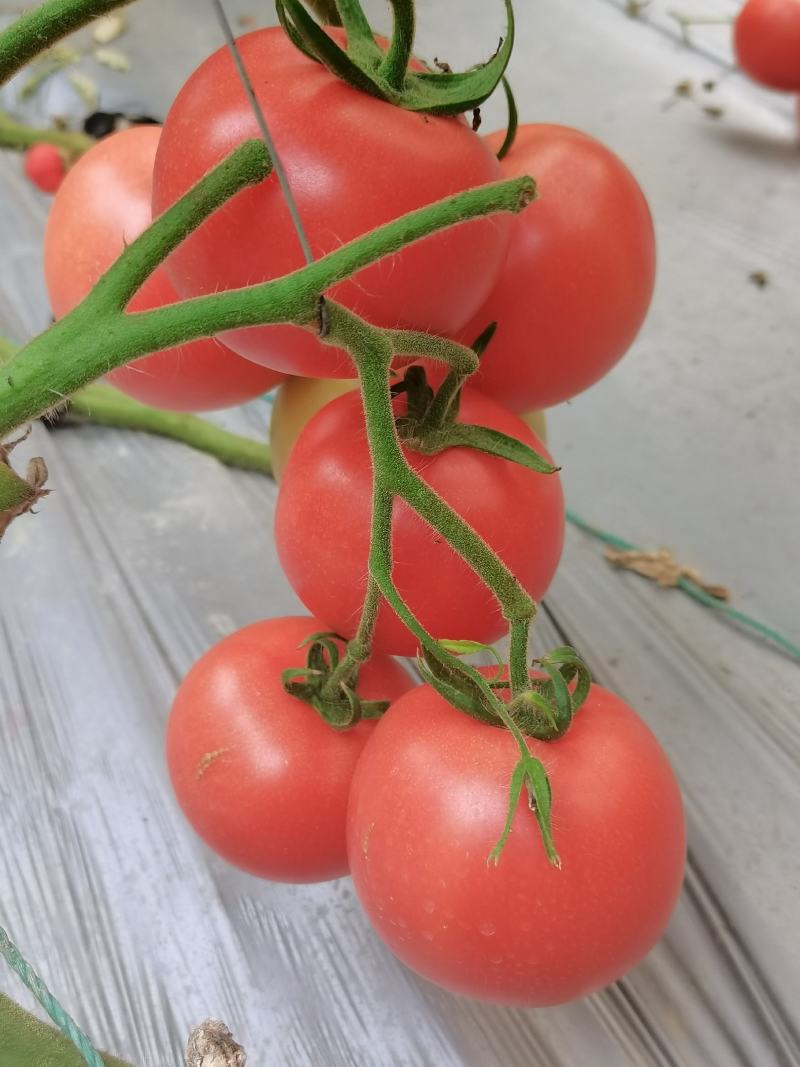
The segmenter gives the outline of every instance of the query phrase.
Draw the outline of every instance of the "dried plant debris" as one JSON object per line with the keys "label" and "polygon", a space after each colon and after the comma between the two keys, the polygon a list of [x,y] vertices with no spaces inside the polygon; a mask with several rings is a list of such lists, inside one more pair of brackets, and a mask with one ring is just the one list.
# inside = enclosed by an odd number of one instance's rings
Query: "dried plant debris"
{"label": "dried plant debris", "polygon": [[245,1067],[246,1061],[245,1051],[235,1040],[225,1024],[210,1018],[193,1030],[190,1036],[187,1048],[185,1061],[186,1067]]}
{"label": "dried plant debris", "polygon": [[723,586],[706,583],[696,569],[684,566],[677,561],[670,550],[665,548],[649,552],[634,550],[623,550],[611,547],[606,550],[606,558],[615,566],[632,571],[654,582],[662,588],[677,587],[681,578],[687,578],[709,595],[724,602],[730,599],[730,591]]}
{"label": "dried plant debris", "polygon": [[98,62],[114,71],[121,72],[126,72],[130,70],[132,65],[128,56],[121,49],[106,47],[95,49],[93,55]]}
{"label": "dried plant debris", "polygon": [[94,24],[92,31],[92,37],[95,43],[99,45],[105,45],[115,40],[125,32],[127,28],[127,21],[124,15],[120,13],[114,13],[99,18]]}
{"label": "dried plant debris", "polygon": [[755,270],[748,275],[748,280],[758,288],[763,289],[769,284],[769,276],[767,272],[763,270]]}
{"label": "dried plant debris", "polygon": [[724,114],[724,109],[717,105],[707,105],[703,107],[704,113],[711,118],[717,120],[721,118]]}

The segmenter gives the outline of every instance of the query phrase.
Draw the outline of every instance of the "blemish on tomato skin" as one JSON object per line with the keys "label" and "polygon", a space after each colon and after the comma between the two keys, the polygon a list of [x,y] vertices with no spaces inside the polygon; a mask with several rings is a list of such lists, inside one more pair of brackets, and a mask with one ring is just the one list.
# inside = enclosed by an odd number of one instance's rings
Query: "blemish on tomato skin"
{"label": "blemish on tomato skin", "polygon": [[196,780],[200,780],[213,763],[226,752],[230,751],[230,746],[204,753],[198,762],[196,769]]}

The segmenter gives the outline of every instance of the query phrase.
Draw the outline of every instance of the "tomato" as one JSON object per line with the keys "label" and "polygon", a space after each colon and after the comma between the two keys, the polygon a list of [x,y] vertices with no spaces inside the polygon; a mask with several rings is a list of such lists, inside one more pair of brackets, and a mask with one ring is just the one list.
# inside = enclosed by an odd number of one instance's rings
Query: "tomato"
{"label": "tomato", "polygon": [[[280,676],[284,668],[305,666],[305,650],[297,646],[312,634],[325,630],[324,624],[310,617],[286,617],[260,622],[235,632],[205,653],[181,683],[168,720],[166,743],[168,769],[178,802],[198,835],[215,851],[231,863],[255,875],[281,881],[307,882],[335,878],[346,874],[345,821],[348,793],[355,764],[376,723],[373,719],[341,732],[330,727],[313,708],[284,692]],[[365,699],[395,699],[414,685],[401,665],[385,656],[375,656],[361,668],[357,690]]]}
{"label": "tomato", "polygon": [[554,839],[562,864],[560,871],[549,864],[536,822],[523,795],[498,866],[486,862],[505,822],[511,775],[519,753],[508,731],[483,724],[452,708],[428,686],[419,686],[392,705],[367,744],[353,778],[347,832],[351,873],[358,896],[378,934],[408,967],[449,990],[481,999],[528,1005],[553,1005],[581,997],[618,979],[647,953],[663,932],[678,895],[685,862],[685,829],[679,790],[665,753],[640,718],[617,696],[595,685],[564,737],[550,743],[528,739],[528,747],[544,764],[552,786]]}
{"label": "tomato", "polygon": [[51,194],[57,191],[63,180],[66,170],[66,165],[63,156],[56,146],[45,142],[39,142],[29,147],[25,152],[23,165],[26,177],[38,188],[43,192]]}
{"label": "tomato", "polygon": [[[490,321],[498,322],[496,334],[483,355],[473,385],[514,410],[522,411],[554,405],[588,388],[612,368],[632,343],[646,315],[654,286],[655,242],[649,207],[633,175],[608,148],[584,133],[554,124],[520,125],[514,145],[501,164],[505,178],[530,173],[537,182],[540,199],[512,221],[512,237],[503,270],[485,305],[458,338],[470,345]],[[492,150],[498,149],[504,135],[496,132],[485,139]]]}
{"label": "tomato", "polygon": [[[161,129],[157,126],[139,126],[110,135],[91,147],[68,173],[53,202],[45,235],[45,276],[54,316],[60,319],[77,305],[124,250],[151,222],[152,169]],[[213,337],[140,358],[109,373],[108,380],[120,390],[146,403],[178,411],[208,410],[238,404],[271,389],[282,377],[237,356]],[[154,272],[128,306],[130,311],[143,311],[176,302],[177,295],[162,266]]]}
{"label": "tomato", "polygon": [[800,0],[747,0],[737,16],[734,27],[734,48],[737,61],[742,70],[757,82],[774,89],[793,91],[800,91]]}
{"label": "tomato", "polygon": [[290,377],[281,385],[276,394],[271,414],[269,437],[270,441],[273,475],[276,481],[280,480],[291,450],[300,432],[312,416],[332,399],[358,387],[358,379],[315,379]]}
{"label": "tomato", "polygon": [[[310,421],[296,443],[283,473],[276,506],[275,533],[279,558],[290,583],[306,606],[338,633],[351,637],[357,627],[366,583],[371,509],[372,472],[359,394],[349,393],[330,402]],[[404,449],[413,468],[493,548],[534,598],[541,598],[557,569],[563,542],[564,502],[558,474],[539,474],[517,464],[468,448],[454,447],[430,457]],[[426,628],[437,638],[493,641],[507,629],[494,596],[450,546],[404,503],[396,500],[393,527],[394,578],[399,592]],[[459,421],[487,426],[518,438],[547,456],[543,446],[520,419],[475,391],[463,390]],[[413,655],[418,642],[386,604],[381,604],[373,646],[381,652]],[[395,400],[396,412],[403,412],[404,399]]]}
{"label": "tomato", "polygon": [[[298,51],[277,27],[248,33],[238,40],[242,59],[252,78],[316,258],[382,224],[455,192],[500,179],[500,168],[491,152],[460,117],[440,117],[410,112],[353,89]],[[498,215],[449,229],[406,248],[333,287],[329,294],[377,325],[410,327],[445,334],[461,328],[486,298],[503,262],[511,218]],[[244,190],[204,224],[170,258],[168,270],[179,294],[193,296],[276,278],[303,266],[303,254],[275,174],[257,186]],[[261,135],[228,51],[224,47],[203,62],[182,88],[167,116],[155,166],[153,210],[162,212],[244,139]],[[342,351],[321,345],[311,332],[291,326],[270,326],[230,332],[225,341],[244,356],[288,373],[319,377],[353,377],[353,365]]]}

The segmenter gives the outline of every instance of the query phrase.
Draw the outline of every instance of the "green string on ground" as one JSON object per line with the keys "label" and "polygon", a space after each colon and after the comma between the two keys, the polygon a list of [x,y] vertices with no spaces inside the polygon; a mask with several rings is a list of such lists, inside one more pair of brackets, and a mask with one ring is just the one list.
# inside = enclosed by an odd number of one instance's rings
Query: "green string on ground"
{"label": "green string on ground", "polygon": [[[800,661],[800,647],[776,630],[741,612],[708,593],[689,577],[682,575],[677,580],[677,587],[691,598],[741,624],[780,647],[796,660]],[[574,526],[604,543],[623,551],[641,551],[637,546],[617,536],[592,525],[568,508],[565,517]]]}
{"label": "green string on ground", "polygon": [[33,994],[64,1036],[68,1038],[78,1050],[88,1067],[107,1067],[87,1036],[53,996],[42,980],[19,952],[8,936],[4,929],[0,926],[0,954],[18,975],[26,986]]}

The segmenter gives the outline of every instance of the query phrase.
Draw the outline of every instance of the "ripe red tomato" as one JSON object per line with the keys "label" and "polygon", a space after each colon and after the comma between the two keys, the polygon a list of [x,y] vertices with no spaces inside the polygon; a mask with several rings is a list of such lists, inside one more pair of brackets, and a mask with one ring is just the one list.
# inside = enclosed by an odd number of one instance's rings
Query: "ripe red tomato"
{"label": "ripe red tomato", "polygon": [[[166,743],[168,768],[175,794],[189,822],[204,841],[229,862],[253,874],[279,881],[306,882],[336,878],[347,873],[345,822],[348,793],[355,764],[376,722],[366,720],[341,733],[328,726],[314,709],[283,691],[280,674],[285,668],[305,666],[305,650],[297,647],[312,634],[326,629],[323,623],[308,617],[286,617],[260,622],[235,632],[205,653],[181,683],[168,721]],[[385,656],[375,656],[361,668],[357,692],[366,699],[395,699],[414,685],[401,665]]]}
{"label": "ripe red tomato", "polygon": [[738,64],[752,79],[776,90],[800,91],[800,0],[746,0],[734,24],[734,48]]}
{"label": "ripe red tomato", "polygon": [[[516,411],[552,406],[583,391],[606,374],[630,346],[646,315],[654,286],[655,242],[649,207],[634,177],[617,156],[595,139],[578,131],[554,124],[521,125],[512,149],[501,162],[505,178],[530,173],[537,182],[541,198],[512,222],[512,235],[506,262],[488,300],[459,338],[470,345],[490,321],[498,322],[496,333],[484,355],[473,385]],[[498,150],[504,134],[494,133],[485,140],[492,150]]]}
{"label": "ripe red tomato", "polygon": [[[130,242],[151,223],[152,169],[161,128],[149,125],[131,128],[108,136],[91,147],[68,173],[52,204],[45,236],[45,276],[53,313],[59,319],[79,303]],[[239,404],[271,389],[282,377],[234,354],[213,337],[143,357],[109,373],[108,380],[120,390],[141,401],[163,408],[181,411],[207,410]],[[130,311],[142,311],[174,303],[178,298],[162,266],[153,273],[128,306]]]}
{"label": "ripe red tomato", "polygon": [[[298,51],[277,27],[243,35],[238,44],[284,166],[315,256],[320,256],[396,217],[456,192],[500,179],[500,169],[492,153],[461,119],[412,113],[353,89]],[[506,248],[510,219],[496,216],[448,229],[379,262],[330,290],[330,295],[377,325],[413,327],[444,334],[458,330],[484,301],[501,266]],[[194,296],[282,276],[302,266],[305,261],[275,174],[259,185],[241,192],[196,232],[171,257],[167,268],[179,294]],[[153,210],[163,211],[245,138],[261,136],[228,51],[224,47],[207,59],[185,84],[168,113],[155,165]],[[290,326],[271,326],[231,332],[225,341],[244,356],[288,373],[319,377],[353,377],[353,367],[344,352],[321,345],[310,332]]]}
{"label": "ripe red tomato", "polygon": [[24,157],[24,171],[27,178],[38,188],[42,191],[49,194],[55,193],[61,184],[66,172],[66,166],[63,156],[56,146],[45,142],[40,142],[33,145],[26,150]]}
{"label": "ripe red tomato", "polygon": [[482,999],[528,1005],[553,1005],[581,997],[618,979],[647,953],[663,932],[678,895],[685,862],[685,830],[679,789],[665,754],[641,719],[617,696],[595,685],[564,737],[552,742],[528,741],[528,747],[544,764],[552,785],[554,841],[563,865],[559,871],[548,863],[537,824],[523,795],[498,866],[486,862],[505,821],[511,775],[519,753],[508,731],[487,726],[454,709],[429,687],[421,685],[396,702],[384,716],[362,754],[352,783],[347,832],[351,873],[357,894],[377,932],[407,966],[449,990]]}
{"label": "ripe red tomato", "polygon": [[[292,449],[280,484],[275,517],[276,543],[283,570],[303,603],[337,632],[351,637],[358,624],[367,575],[372,479],[360,394],[349,393],[328,403],[307,425]],[[564,503],[558,474],[539,474],[517,464],[468,448],[454,447],[430,457],[404,449],[413,468],[493,548],[534,598],[541,599],[555,573],[563,545]],[[393,528],[394,579],[401,595],[429,632],[438,638],[494,641],[506,628],[494,596],[450,546],[404,503],[396,501]],[[519,439],[547,456],[543,446],[521,419],[475,391],[464,390],[458,421],[490,427]],[[413,655],[418,641],[385,603],[380,607],[373,645],[377,650],[402,655]],[[404,398],[395,401],[397,413],[404,411]]]}

